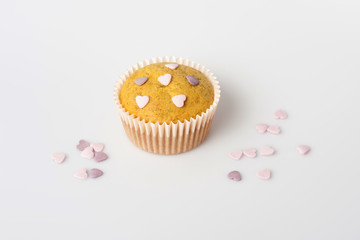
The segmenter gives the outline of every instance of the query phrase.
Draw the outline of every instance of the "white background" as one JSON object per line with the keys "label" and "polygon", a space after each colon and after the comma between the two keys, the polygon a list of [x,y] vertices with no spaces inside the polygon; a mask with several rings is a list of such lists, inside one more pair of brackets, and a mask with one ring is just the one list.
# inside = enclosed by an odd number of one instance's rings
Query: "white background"
{"label": "white background", "polygon": [[[0,239],[116,239],[127,240],[150,239],[195,239],[360,239],[360,158],[359,143],[360,121],[360,4],[359,0],[243,1],[159,1],[9,1],[0,3],[0,149]],[[218,77],[222,91],[219,107],[209,136],[201,146],[190,152],[175,156],[163,156],[150,154],[136,148],[125,135],[112,95],[115,82],[126,69],[137,62],[148,58],[167,55],[184,57],[206,66]],[[79,139],[106,143],[105,151],[110,157],[108,161],[99,163],[81,158],[75,147]],[[266,143],[278,150],[275,156],[235,161],[227,156],[232,149],[252,147],[260,148]],[[72,176],[81,167],[97,167],[106,172],[102,178],[81,181]],[[257,134],[254,125],[261,122],[280,125],[284,133],[278,136]],[[272,170],[273,177],[269,182],[256,179],[255,173],[266,166]],[[61,166],[50,160],[51,152],[65,151],[69,157]],[[272,120],[273,112],[280,107],[290,113],[287,121]],[[313,149],[308,156],[300,156],[295,149],[298,144],[309,144]],[[226,176],[231,170],[239,170],[244,178],[241,182],[229,181]]]}

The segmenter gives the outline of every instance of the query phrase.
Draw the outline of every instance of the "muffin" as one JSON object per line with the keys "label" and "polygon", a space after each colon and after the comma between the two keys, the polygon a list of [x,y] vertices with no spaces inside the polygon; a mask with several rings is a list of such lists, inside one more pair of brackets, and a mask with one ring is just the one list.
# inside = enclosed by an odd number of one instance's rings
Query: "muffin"
{"label": "muffin", "polygon": [[164,57],[142,62],[134,66],[122,76],[115,86],[115,91],[114,96],[118,107],[125,131],[132,142],[137,146],[146,151],[161,154],[176,154],[190,150],[199,145],[205,138],[209,130],[220,96],[220,87],[213,74],[203,67],[198,64],[180,58],[170,57]]}

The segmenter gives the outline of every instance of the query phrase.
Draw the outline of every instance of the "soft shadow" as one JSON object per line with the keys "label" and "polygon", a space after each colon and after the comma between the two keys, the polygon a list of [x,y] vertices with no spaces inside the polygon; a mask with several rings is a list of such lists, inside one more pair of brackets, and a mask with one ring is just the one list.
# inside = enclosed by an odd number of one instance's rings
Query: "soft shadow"
{"label": "soft shadow", "polygon": [[[245,105],[244,94],[242,94],[240,85],[232,84],[239,79],[231,79],[231,77],[223,76],[219,76],[220,81],[221,95],[220,99],[210,131],[205,141],[209,140],[210,141],[215,138],[219,138],[224,135],[234,132],[240,126],[244,119]],[[223,81],[220,79],[227,79]]]}

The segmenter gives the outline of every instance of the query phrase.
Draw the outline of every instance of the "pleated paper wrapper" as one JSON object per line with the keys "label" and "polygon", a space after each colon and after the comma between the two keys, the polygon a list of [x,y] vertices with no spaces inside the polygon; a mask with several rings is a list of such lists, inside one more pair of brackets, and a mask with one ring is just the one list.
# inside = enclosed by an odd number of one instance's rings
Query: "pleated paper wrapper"
{"label": "pleated paper wrapper", "polygon": [[[177,154],[188,151],[196,147],[202,143],[208,134],[220,97],[220,87],[216,78],[209,70],[202,66],[189,60],[175,57],[158,57],[138,63],[132,67],[120,77],[115,86],[114,93],[114,98],[120,112],[120,117],[127,135],[132,142],[138,147],[146,151],[153,153],[166,155]],[[214,90],[214,100],[211,106],[204,112],[202,114],[183,122],[169,123],[171,124],[146,122],[126,111],[124,107],[120,104],[119,96],[122,86],[126,79],[137,70],[147,65],[162,62],[177,63],[191,67],[203,73],[212,83]]]}

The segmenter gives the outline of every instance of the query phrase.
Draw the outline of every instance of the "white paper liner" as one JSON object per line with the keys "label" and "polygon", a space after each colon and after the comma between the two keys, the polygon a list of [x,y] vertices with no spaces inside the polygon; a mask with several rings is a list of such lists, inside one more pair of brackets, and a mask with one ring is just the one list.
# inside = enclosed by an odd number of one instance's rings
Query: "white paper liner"
{"label": "white paper liner", "polygon": [[[170,154],[176,154],[188,151],[201,144],[204,140],[209,130],[220,98],[220,88],[219,83],[214,75],[207,69],[205,67],[186,59],[174,57],[160,57],[140,62],[131,67],[128,71],[123,74],[117,82],[114,89],[114,98],[120,112],[120,117],[127,135],[135,145],[144,150],[152,153],[169,155]],[[161,124],[159,123],[146,122],[126,111],[124,107],[120,104],[119,96],[121,88],[126,79],[137,70],[148,65],[162,62],[168,62],[182,64],[193,68],[204,74],[212,84],[214,89],[214,100],[212,105],[204,112],[189,121],[180,122],[167,124],[165,122]]]}

